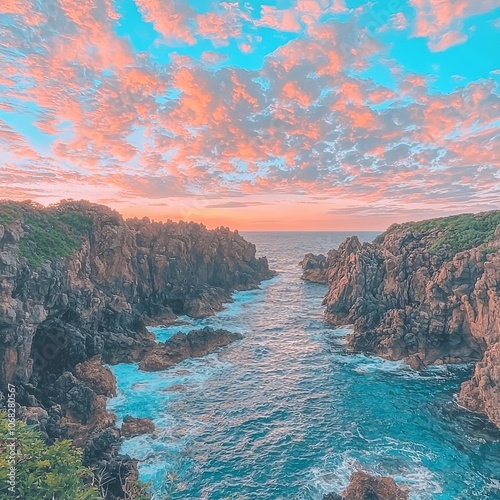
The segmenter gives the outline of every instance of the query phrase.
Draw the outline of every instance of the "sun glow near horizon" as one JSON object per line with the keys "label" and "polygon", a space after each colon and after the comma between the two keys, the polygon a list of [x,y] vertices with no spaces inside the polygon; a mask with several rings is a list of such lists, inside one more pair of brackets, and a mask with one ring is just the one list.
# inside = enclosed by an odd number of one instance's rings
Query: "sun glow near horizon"
{"label": "sun glow near horizon", "polygon": [[381,230],[393,223],[497,208],[500,197],[500,143],[498,134],[500,62],[491,49],[499,45],[500,7],[495,1],[456,0],[453,7],[437,0],[383,0],[375,3],[356,0],[297,0],[204,3],[196,1],[116,0],[82,4],[73,0],[56,0],[49,9],[34,0],[0,4],[0,21],[4,35],[0,54],[0,139],[2,155],[0,197],[51,204],[62,198],[86,199],[111,206],[126,216],[146,216],[160,220],[197,220],[211,227],[223,225],[244,230]]}

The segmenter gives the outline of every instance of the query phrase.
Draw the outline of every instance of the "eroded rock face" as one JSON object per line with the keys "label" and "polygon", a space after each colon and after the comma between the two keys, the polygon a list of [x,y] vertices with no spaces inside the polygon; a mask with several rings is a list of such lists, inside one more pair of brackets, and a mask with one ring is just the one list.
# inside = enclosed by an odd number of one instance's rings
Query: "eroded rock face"
{"label": "eroded rock face", "polygon": [[330,289],[324,300],[326,320],[335,325],[353,325],[353,333],[348,338],[348,344],[352,349],[376,354],[387,359],[406,359],[411,366],[417,369],[432,364],[479,361],[473,379],[463,386],[460,398],[463,404],[472,409],[486,414],[499,427],[500,421],[498,414],[500,378],[498,367],[498,344],[500,337],[500,228],[486,245],[455,253],[445,244],[437,249],[435,243],[441,235],[438,229],[416,230],[412,223],[390,228],[372,244],[361,244],[356,237],[350,238],[341,245],[331,260],[327,273]]}
{"label": "eroded rock face", "polygon": [[341,494],[331,493],[323,496],[323,500],[408,500],[408,492],[405,488],[398,487],[393,479],[389,477],[372,476],[362,471],[358,471],[352,474],[349,485]]}
{"label": "eroded rock face", "polygon": [[67,259],[58,259],[34,267],[20,254],[20,240],[32,230],[26,222],[19,220],[3,226],[0,250],[0,388],[9,382],[26,383],[34,376],[36,386],[47,370],[59,376],[65,371],[99,353],[106,362],[128,360],[140,357],[151,345],[151,338],[145,330],[145,323],[169,322],[178,314],[190,314],[194,317],[202,317],[220,310],[222,302],[228,300],[232,291],[256,288],[261,281],[272,276],[265,258],[256,259],[255,246],[227,228],[208,230],[203,225],[192,223],[155,223],[145,219],[124,221],[119,214],[103,206],[80,202],[67,202],[52,210],[67,215],[77,214],[89,221],[90,229],[82,235],[80,247]]}
{"label": "eroded rock face", "polygon": [[[15,383],[20,411],[26,420],[35,422],[48,441],[68,436],[84,449],[87,464],[100,464],[107,474],[119,474],[113,480],[115,495],[120,495],[121,474],[126,470],[134,471],[133,463],[118,455],[119,433],[115,426],[115,416],[106,411],[106,397],[116,394],[116,380],[102,363],[137,362],[156,346],[153,335],[146,330],[145,324],[171,323],[179,313],[202,317],[219,310],[223,301],[229,300],[232,291],[256,288],[261,281],[273,276],[265,258],[255,258],[255,246],[227,228],[208,230],[202,225],[193,223],[157,223],[144,219],[125,220],[116,212],[106,207],[83,202],[65,202],[49,209],[18,203],[19,217],[0,226],[0,390],[4,391],[8,383]],[[57,257],[43,263],[43,254],[33,240],[34,228],[30,219],[49,213],[63,234],[67,234],[71,223],[85,221],[83,228],[79,228],[78,244],[69,257]],[[60,242],[52,241],[56,252]]]}
{"label": "eroded rock face", "polygon": [[500,428],[500,342],[498,342],[487,349],[482,360],[476,364],[474,375],[470,381],[467,381],[462,384],[459,396],[460,403],[467,408],[473,411],[485,414],[496,426]]}
{"label": "eroded rock face", "polygon": [[188,334],[178,333],[174,335],[164,343],[159,343],[148,352],[143,358],[139,364],[140,369],[146,371],[155,371],[164,370],[182,361],[191,357],[201,357],[208,354],[218,347],[222,347],[242,338],[241,334],[232,332],[222,329],[214,329],[206,327],[202,329],[190,331]]}
{"label": "eroded rock face", "polygon": [[303,270],[302,277],[305,281],[320,283],[328,283],[329,279],[329,272],[338,256],[337,251],[333,249],[328,252],[327,257],[321,254],[317,255],[310,253],[306,254],[304,258],[300,263]]}
{"label": "eroded rock face", "polygon": [[83,382],[98,395],[103,395],[107,397],[115,397],[117,392],[116,379],[110,370],[103,366],[99,357],[96,357],[92,359],[76,365],[75,370],[75,374],[78,379]]}
{"label": "eroded rock face", "polygon": [[148,418],[135,418],[130,416],[126,416],[123,421],[121,428],[121,435],[126,438],[129,438],[145,434],[149,434],[155,432],[155,425],[153,421]]}

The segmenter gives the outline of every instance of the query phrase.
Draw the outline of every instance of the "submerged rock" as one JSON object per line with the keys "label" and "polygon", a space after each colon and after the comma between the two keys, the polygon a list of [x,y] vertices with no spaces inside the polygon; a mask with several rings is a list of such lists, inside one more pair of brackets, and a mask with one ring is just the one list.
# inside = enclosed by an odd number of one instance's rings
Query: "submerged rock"
{"label": "submerged rock", "polygon": [[408,491],[404,488],[397,486],[394,480],[390,477],[374,476],[370,475],[363,471],[358,471],[352,474],[348,487],[341,494],[330,493],[323,496],[323,500],[408,500]]}
{"label": "submerged rock", "polygon": [[151,419],[147,418],[135,418],[131,416],[126,416],[123,420],[121,428],[121,435],[126,438],[136,437],[140,435],[153,433],[155,430],[155,424]]}
{"label": "submerged rock", "polygon": [[208,326],[200,330],[194,330],[186,334],[180,332],[174,335],[164,343],[158,344],[149,351],[143,358],[139,364],[140,369],[146,371],[155,371],[164,370],[182,361],[191,357],[201,357],[208,354],[218,347],[222,347],[242,338],[241,334],[232,332],[222,329],[213,329]]}
{"label": "submerged rock", "polygon": [[[461,387],[460,402],[471,409],[486,414],[491,421],[500,427],[500,376],[498,348],[500,340],[500,226],[494,231],[500,220],[500,212],[490,212],[393,226],[371,244],[361,244],[356,237],[349,238],[338,248],[323,274],[328,274],[329,290],[324,300],[326,320],[336,326],[353,325],[353,333],[348,336],[348,345],[355,351],[371,352],[390,360],[405,359],[413,369],[423,369],[426,365],[478,361],[473,378]],[[471,234],[467,232],[470,227],[476,228]],[[315,262],[309,257],[307,262]]]}

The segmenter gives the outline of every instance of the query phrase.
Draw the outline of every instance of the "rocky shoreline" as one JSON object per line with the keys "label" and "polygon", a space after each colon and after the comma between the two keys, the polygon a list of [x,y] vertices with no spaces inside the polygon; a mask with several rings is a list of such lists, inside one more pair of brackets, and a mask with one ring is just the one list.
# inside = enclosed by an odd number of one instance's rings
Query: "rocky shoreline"
{"label": "rocky shoreline", "polygon": [[469,362],[477,362],[473,378],[462,385],[459,396],[460,404],[471,410],[486,415],[496,426],[500,426],[500,211],[474,215],[467,215],[392,226],[372,243],[361,244],[356,237],[349,238],[336,250],[331,250],[327,257],[308,254],[301,263],[304,271],[303,279],[328,283],[329,291],[324,299],[325,319],[334,326],[352,325],[354,332],[347,337],[350,349],[374,354],[390,360],[404,360],[415,369],[421,369],[428,365]]}
{"label": "rocky shoreline", "polygon": [[[255,258],[255,246],[227,228],[208,230],[202,225],[193,223],[151,222],[146,218],[125,220],[116,212],[106,207],[85,202],[68,201],[46,208],[31,203],[0,203],[0,388],[4,393],[8,384],[15,384],[18,417],[38,427],[47,443],[62,438],[69,438],[84,451],[84,465],[91,466],[108,477],[107,499],[125,498],[127,480],[136,476],[136,461],[118,454],[121,437],[114,415],[106,410],[106,398],[116,395],[116,379],[102,363],[138,362],[155,353],[156,359],[167,364],[175,361],[167,356],[168,343],[158,346],[145,324],[171,323],[179,313],[198,318],[212,315],[230,300],[234,291],[256,288],[261,281],[274,276],[265,258]],[[228,333],[206,332],[200,336],[192,333],[187,354],[198,356],[239,337]],[[176,359],[181,360],[184,353],[180,350]]]}

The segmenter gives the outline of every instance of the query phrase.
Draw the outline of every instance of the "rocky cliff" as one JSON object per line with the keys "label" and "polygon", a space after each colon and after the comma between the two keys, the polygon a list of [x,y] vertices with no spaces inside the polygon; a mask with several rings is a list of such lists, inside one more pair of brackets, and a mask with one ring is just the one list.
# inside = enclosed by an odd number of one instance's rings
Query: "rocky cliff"
{"label": "rocky cliff", "polygon": [[336,255],[335,250],[331,250],[326,256],[322,254],[316,255],[310,253],[306,254],[302,261],[299,264],[303,270],[302,279],[316,283],[327,283],[330,268],[332,267],[336,259]]}
{"label": "rocky cliff", "polygon": [[[119,439],[114,417],[106,411],[106,398],[114,394],[112,375],[100,363],[141,360],[154,342],[144,325],[171,321],[179,314],[201,317],[214,314],[234,291],[255,288],[263,280],[272,276],[265,258],[257,259],[255,246],[227,228],[208,230],[202,225],[193,223],[152,222],[147,219],[124,220],[118,213],[106,207],[84,202],[68,201],[46,208],[29,203],[0,202],[0,389],[4,391],[8,383],[16,384],[19,413],[39,426],[48,440],[68,436],[84,448],[87,463],[105,460],[108,474],[115,474],[110,468],[127,469],[130,465],[113,462],[110,457],[116,458]],[[116,484],[116,497],[122,493]]]}
{"label": "rocky cliff", "polygon": [[477,361],[475,373],[471,380],[463,384],[459,397],[462,404],[471,410],[483,413],[500,428],[500,212],[489,212],[392,226],[371,244],[361,244],[356,237],[349,238],[338,249],[330,252],[326,271],[322,258],[319,264],[310,255],[304,262],[306,280],[312,269],[319,269],[320,275],[329,285],[329,291],[324,300],[326,320],[335,326],[353,324],[353,332],[348,339],[348,344],[355,350],[371,352],[388,359],[404,359],[415,368],[436,364]]}

